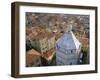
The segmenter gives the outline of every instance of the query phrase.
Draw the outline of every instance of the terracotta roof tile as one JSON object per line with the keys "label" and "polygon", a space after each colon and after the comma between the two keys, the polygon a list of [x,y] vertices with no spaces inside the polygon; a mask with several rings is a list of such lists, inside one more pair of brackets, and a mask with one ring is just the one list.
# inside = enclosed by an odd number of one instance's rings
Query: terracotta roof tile
{"label": "terracotta roof tile", "polygon": [[51,49],[46,52],[42,54],[42,57],[46,59],[47,60],[49,60],[53,57],[55,49],[53,48]]}
{"label": "terracotta roof tile", "polygon": [[36,58],[41,56],[41,54],[35,50],[33,49],[32,49],[26,52],[26,64],[31,64],[33,60],[37,59]]}

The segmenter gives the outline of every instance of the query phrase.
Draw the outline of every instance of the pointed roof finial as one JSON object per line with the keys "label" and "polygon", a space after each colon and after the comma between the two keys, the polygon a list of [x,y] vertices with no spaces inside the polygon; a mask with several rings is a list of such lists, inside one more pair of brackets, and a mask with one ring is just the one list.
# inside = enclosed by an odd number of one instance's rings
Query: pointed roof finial
{"label": "pointed roof finial", "polygon": [[72,31],[72,24],[69,24],[68,28],[68,32]]}

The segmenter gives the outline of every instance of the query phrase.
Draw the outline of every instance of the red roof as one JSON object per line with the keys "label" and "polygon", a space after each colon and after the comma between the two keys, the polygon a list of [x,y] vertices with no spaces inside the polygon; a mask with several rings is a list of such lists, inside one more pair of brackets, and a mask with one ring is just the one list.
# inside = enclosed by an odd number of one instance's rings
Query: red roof
{"label": "red roof", "polygon": [[37,57],[41,56],[40,53],[33,49],[32,49],[26,52],[26,64],[31,64]]}
{"label": "red roof", "polygon": [[42,57],[46,59],[47,60],[49,60],[51,56],[51,58],[52,58],[54,54],[55,49],[53,48],[51,49],[46,52],[42,54]]}

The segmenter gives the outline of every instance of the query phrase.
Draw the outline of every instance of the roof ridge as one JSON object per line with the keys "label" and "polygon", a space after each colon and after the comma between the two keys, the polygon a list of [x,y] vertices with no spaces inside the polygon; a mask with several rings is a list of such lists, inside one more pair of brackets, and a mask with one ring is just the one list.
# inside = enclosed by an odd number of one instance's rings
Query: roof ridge
{"label": "roof ridge", "polygon": [[[77,48],[77,44],[81,44],[79,41],[75,36],[71,30],[71,35],[73,38],[72,38],[74,42],[76,48],[79,49]],[[78,43],[76,44],[76,43]]]}

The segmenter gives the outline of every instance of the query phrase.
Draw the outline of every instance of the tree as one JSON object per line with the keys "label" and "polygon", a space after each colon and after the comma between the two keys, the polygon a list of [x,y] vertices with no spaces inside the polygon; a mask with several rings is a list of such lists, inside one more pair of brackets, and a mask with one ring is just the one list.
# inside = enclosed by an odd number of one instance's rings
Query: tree
{"label": "tree", "polygon": [[83,57],[82,60],[83,64],[87,64],[89,61],[89,56],[88,58],[89,52],[89,48],[87,47],[82,46],[81,51],[83,53]]}

